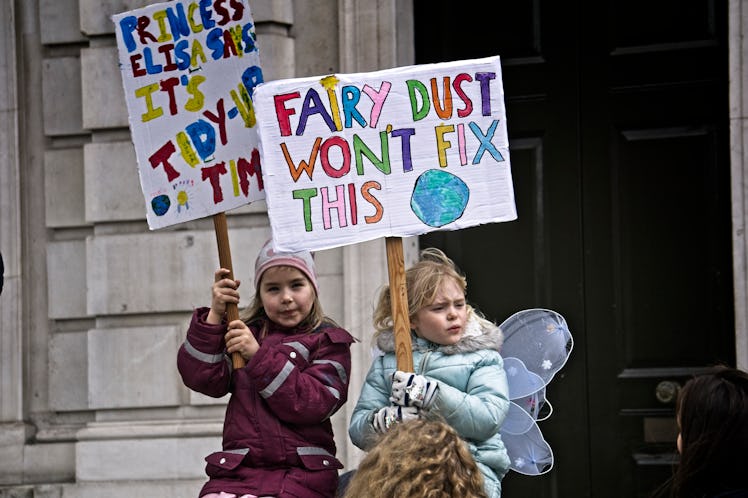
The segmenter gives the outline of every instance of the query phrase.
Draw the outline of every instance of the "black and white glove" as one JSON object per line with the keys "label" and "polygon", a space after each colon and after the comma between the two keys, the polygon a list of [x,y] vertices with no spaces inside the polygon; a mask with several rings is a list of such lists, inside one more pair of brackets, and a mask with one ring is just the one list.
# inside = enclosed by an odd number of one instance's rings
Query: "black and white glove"
{"label": "black and white glove", "polygon": [[393,373],[392,380],[392,389],[390,399],[392,403],[402,406],[413,406],[426,409],[430,407],[434,400],[438,389],[438,385],[437,381],[428,379],[427,377],[410,372],[404,372],[399,370]]}
{"label": "black and white glove", "polygon": [[384,433],[393,425],[399,422],[415,419],[419,418],[419,409],[416,407],[392,406],[387,406],[382,408],[374,414],[372,424],[375,430],[380,433]]}

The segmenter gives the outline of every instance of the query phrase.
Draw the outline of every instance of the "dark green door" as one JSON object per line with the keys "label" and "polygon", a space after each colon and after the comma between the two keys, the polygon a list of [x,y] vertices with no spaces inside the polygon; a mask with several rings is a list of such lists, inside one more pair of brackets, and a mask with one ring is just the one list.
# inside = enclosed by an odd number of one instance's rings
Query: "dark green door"
{"label": "dark green door", "polygon": [[564,314],[576,339],[572,358],[547,390],[555,413],[540,425],[556,456],[555,469],[541,477],[526,477],[511,472],[504,481],[504,497],[644,497],[670,474],[674,457],[673,393],[693,372],[719,361],[734,363],[728,116],[727,3],[705,0],[646,2],[638,0],[592,1],[448,2],[415,2],[416,62],[425,63],[498,55],[502,56],[510,151],[519,220],[451,232],[435,232],[421,237],[421,247],[437,246],[446,250],[468,275],[468,298],[488,316],[499,322],[520,309],[542,306]]}

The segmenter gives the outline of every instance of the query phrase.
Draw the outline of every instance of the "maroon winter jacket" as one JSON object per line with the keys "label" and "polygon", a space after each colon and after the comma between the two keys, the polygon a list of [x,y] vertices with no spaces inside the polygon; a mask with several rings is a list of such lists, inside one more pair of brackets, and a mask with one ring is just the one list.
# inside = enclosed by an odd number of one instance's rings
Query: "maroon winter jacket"
{"label": "maroon winter jacket", "polygon": [[355,340],[346,330],[326,323],[311,332],[299,333],[299,329],[287,329],[270,322],[267,337],[259,338],[260,321],[249,325],[260,345],[259,351],[241,369],[233,371],[231,359],[225,352],[224,336],[227,324],[213,325],[205,322],[209,308],[199,308],[194,312],[185,342],[179,349],[177,361],[179,371],[186,386],[207,396],[218,397],[231,393],[226,411],[223,432],[223,450],[207,456],[206,472],[210,479],[201,490],[200,495],[225,491],[240,496],[247,493],[262,496],[310,498],[334,497],[336,491],[338,470],[343,466],[335,457],[336,450],[330,418],[346,401],[351,364],[350,345]]}

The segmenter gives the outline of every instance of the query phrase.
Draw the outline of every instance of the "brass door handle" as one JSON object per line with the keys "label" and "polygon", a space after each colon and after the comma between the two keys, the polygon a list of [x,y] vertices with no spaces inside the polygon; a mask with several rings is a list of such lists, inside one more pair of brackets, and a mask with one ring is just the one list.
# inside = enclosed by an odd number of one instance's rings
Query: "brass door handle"
{"label": "brass door handle", "polygon": [[681,388],[681,386],[678,382],[666,380],[658,383],[655,390],[655,396],[660,403],[667,404],[674,403]]}

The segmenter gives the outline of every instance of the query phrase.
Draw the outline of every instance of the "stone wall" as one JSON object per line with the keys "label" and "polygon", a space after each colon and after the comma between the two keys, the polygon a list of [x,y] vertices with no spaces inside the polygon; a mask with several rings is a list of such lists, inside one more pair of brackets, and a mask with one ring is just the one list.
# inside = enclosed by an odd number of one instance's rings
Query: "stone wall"
{"label": "stone wall", "polygon": [[[183,387],[174,362],[193,307],[209,304],[212,274],[219,262],[212,219],[202,219],[155,231],[148,230],[127,115],[111,15],[156,2],[144,0],[0,0],[0,197],[0,246],[7,268],[0,309],[0,462],[0,496],[78,497],[195,496],[204,479],[204,456],[218,448],[226,399],[213,400]],[[265,80],[384,68],[412,63],[412,27],[409,0],[251,0]],[[373,297],[387,277],[383,240],[319,252],[317,258],[322,302],[326,312],[360,337],[368,336]],[[233,264],[237,277],[251,283],[255,254],[270,232],[264,203],[256,203],[227,213]],[[333,418],[340,458],[352,468],[362,456],[347,440],[351,403]],[[367,339],[354,346],[354,368],[350,392],[354,402],[370,359]],[[415,241],[406,241],[406,256],[415,254]],[[363,34],[376,42],[354,46]]]}

